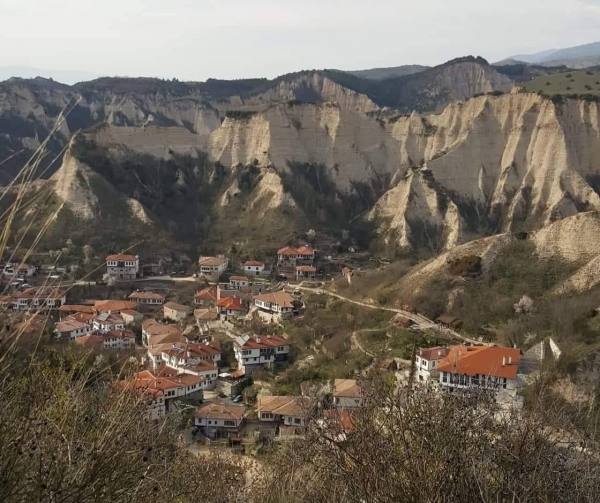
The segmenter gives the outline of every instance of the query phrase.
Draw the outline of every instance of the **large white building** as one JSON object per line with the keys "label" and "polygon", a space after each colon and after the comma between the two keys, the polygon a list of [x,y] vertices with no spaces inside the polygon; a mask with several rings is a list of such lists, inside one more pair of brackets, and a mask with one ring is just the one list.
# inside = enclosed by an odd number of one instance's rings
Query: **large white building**
{"label": "large white building", "polygon": [[92,332],[92,325],[70,318],[65,318],[65,319],[55,324],[55,330],[59,340],[73,340],[86,335]]}
{"label": "large white building", "polygon": [[66,293],[58,288],[32,287],[25,290],[13,296],[11,305],[13,310],[18,311],[48,311],[58,309],[66,303]]}
{"label": "large white building", "polygon": [[225,257],[219,256],[217,257],[201,257],[198,262],[199,276],[212,283],[218,283],[220,277],[227,269],[228,265],[228,261]]}
{"label": "large white building", "polygon": [[234,341],[234,350],[235,356],[238,362],[238,368],[246,374],[250,374],[254,371],[266,365],[275,363],[277,361],[286,361],[288,357],[290,348],[289,343],[284,339],[276,335],[258,336],[247,336],[239,337]]}
{"label": "large white building", "polygon": [[357,408],[363,405],[363,401],[362,392],[356,380],[350,379],[335,379],[334,382],[333,399],[333,403],[337,408],[348,409]]}
{"label": "large white building", "polygon": [[452,346],[446,357],[438,363],[437,368],[439,375],[439,384],[445,389],[451,391],[469,388],[487,390],[497,393],[503,390],[514,392],[518,386],[517,377],[518,365],[520,358],[520,349],[514,348],[506,348],[495,346]]}
{"label": "large white building", "polygon": [[284,318],[288,318],[293,316],[294,308],[294,298],[286,292],[282,291],[267,293],[258,296],[254,298],[254,304],[257,309],[260,316],[269,320],[278,321]]}
{"label": "large white building", "polygon": [[109,277],[124,281],[131,280],[135,280],[139,272],[139,256],[124,254],[115,254],[107,256],[106,260],[107,268],[107,274]]}

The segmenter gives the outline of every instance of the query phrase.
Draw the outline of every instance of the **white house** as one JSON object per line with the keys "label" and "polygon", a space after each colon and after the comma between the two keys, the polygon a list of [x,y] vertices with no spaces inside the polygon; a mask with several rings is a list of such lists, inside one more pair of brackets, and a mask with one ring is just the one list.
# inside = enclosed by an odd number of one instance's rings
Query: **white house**
{"label": "white house", "polygon": [[198,407],[195,416],[194,425],[203,429],[207,437],[214,438],[222,435],[239,434],[243,425],[246,407],[242,406],[218,403],[208,403]]}
{"label": "white house", "polygon": [[114,254],[106,257],[107,271],[107,275],[118,280],[135,280],[139,272],[139,256],[126,254]]}
{"label": "white house", "polygon": [[219,313],[221,319],[229,320],[243,315],[245,311],[242,300],[236,297],[223,297],[218,301],[217,306]]}
{"label": "white house", "polygon": [[18,278],[22,279],[26,279],[32,276],[36,273],[37,269],[36,267],[31,265],[25,264],[11,263],[7,263],[4,267],[2,274],[5,278],[9,280],[13,280]]}
{"label": "white house", "polygon": [[309,411],[309,403],[307,397],[281,396],[259,396],[258,399],[257,411],[259,419],[261,423],[277,423],[285,426],[300,427],[304,425]]}
{"label": "white house", "polygon": [[362,406],[363,400],[361,390],[356,380],[350,379],[334,379],[333,401],[334,405],[339,408],[346,409],[356,408]]}
{"label": "white house", "polygon": [[119,315],[110,313],[102,313],[93,318],[93,329],[104,333],[115,330],[125,330],[125,322],[123,318]]}
{"label": "white house", "polygon": [[239,289],[248,287],[250,285],[249,278],[245,276],[231,276],[229,280],[229,289],[232,290],[239,290]]}
{"label": "white house", "polygon": [[26,311],[30,310],[37,311],[48,311],[58,309],[66,303],[66,293],[58,288],[32,287],[14,295],[12,299],[12,309],[16,311]]}
{"label": "white house", "polygon": [[296,266],[296,281],[310,280],[315,278],[317,269],[315,267],[306,265]]}
{"label": "white house", "polygon": [[133,332],[125,330],[114,330],[107,332],[103,338],[103,348],[107,349],[130,350],[135,349],[135,335]]}
{"label": "white house", "polygon": [[234,341],[234,353],[238,364],[238,368],[246,374],[249,374],[265,365],[274,363],[277,361],[286,361],[288,357],[290,349],[289,343],[284,339],[276,335],[258,336],[247,336],[239,337]]}
{"label": "white house", "polygon": [[126,325],[130,325],[135,323],[140,322],[143,320],[143,315],[140,313],[134,310],[122,310],[120,314],[124,321]]}
{"label": "white house", "polygon": [[162,294],[149,291],[136,291],[129,296],[129,299],[143,305],[162,305],[165,301],[165,296]]}
{"label": "white house", "polygon": [[163,305],[163,310],[164,318],[177,322],[185,319],[191,310],[190,308],[184,305],[178,304],[173,302],[169,302]]}
{"label": "white house", "polygon": [[446,347],[435,347],[433,348],[419,349],[415,357],[415,368],[418,381],[425,382],[430,379],[432,371],[436,371],[439,363],[442,360],[447,356],[450,350]]}
{"label": "white house", "polygon": [[180,374],[168,369],[164,369],[159,372],[154,372],[146,370],[137,373],[133,381],[124,381],[122,386],[128,387],[145,392],[162,392],[165,404],[165,412],[169,412],[172,407],[171,402],[177,399],[197,399],[203,396],[201,384],[203,378],[187,374]]}
{"label": "white house", "polygon": [[221,275],[228,268],[228,260],[222,256],[216,257],[201,257],[198,262],[199,276],[204,278],[211,283],[217,283]]}
{"label": "white house", "polygon": [[181,340],[181,332],[176,324],[164,324],[152,319],[147,319],[142,322],[142,342],[144,346],[148,346],[152,338],[159,341],[168,337],[170,337],[169,342],[175,342]]}
{"label": "white house", "polygon": [[164,364],[182,374],[194,375],[202,378],[202,389],[210,390],[214,389],[218,375],[217,365],[221,358],[221,351],[218,343],[198,344],[187,344],[175,343],[169,348],[163,350],[161,355]]}
{"label": "white house", "polygon": [[286,292],[282,291],[267,293],[255,297],[254,303],[259,313],[265,317],[277,320],[293,316],[294,304],[294,298]]}
{"label": "white house", "polygon": [[446,357],[437,364],[441,388],[451,391],[468,388],[485,389],[497,393],[503,390],[514,391],[518,387],[517,378],[518,365],[520,358],[520,349],[514,348],[504,348],[496,346],[453,346]]}
{"label": "white house", "polygon": [[73,340],[88,334],[92,332],[92,326],[86,323],[67,318],[55,324],[55,330],[60,340]]}
{"label": "white house", "polygon": [[258,261],[247,261],[242,266],[244,273],[249,276],[255,276],[263,273],[265,269],[265,263]]}

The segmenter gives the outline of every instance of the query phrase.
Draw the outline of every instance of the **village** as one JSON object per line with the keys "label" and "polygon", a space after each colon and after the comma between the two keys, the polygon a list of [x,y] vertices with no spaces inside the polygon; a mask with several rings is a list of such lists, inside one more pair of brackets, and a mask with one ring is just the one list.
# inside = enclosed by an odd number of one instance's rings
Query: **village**
{"label": "village", "polygon": [[[415,347],[408,358],[376,354],[358,344],[359,349],[370,357],[368,365],[344,371],[315,383],[302,382],[296,393],[276,393],[283,373],[291,366],[306,368],[315,358],[314,351],[307,352],[288,337],[290,323],[302,323],[310,296],[328,296],[327,283],[320,268],[321,259],[312,247],[281,247],[270,262],[247,260],[234,264],[224,255],[199,257],[195,274],[183,281],[143,276],[140,256],[123,253],[106,256],[104,278],[114,285],[128,285],[112,298],[84,299],[71,288],[52,284],[53,278],[42,275],[43,285],[32,286],[38,279],[35,268],[24,264],[3,264],[2,274],[5,284],[13,285],[12,292],[0,298],[1,305],[16,314],[15,329],[30,335],[46,333],[56,346],[72,345],[93,353],[109,352],[122,358],[133,358],[137,365],[132,377],[117,384],[136,393],[147,403],[147,420],[158,420],[175,411],[186,414],[190,421],[184,435],[193,446],[227,445],[241,450],[260,441],[299,436],[309,416],[320,413],[325,421],[335,421],[347,436],[352,434],[352,412],[362,407],[361,381],[370,369],[390,375],[399,385],[408,381],[449,392],[476,389],[488,393],[503,407],[522,407],[522,399],[517,392],[543,359],[544,344],[536,346],[523,355],[519,348],[504,348],[471,340],[458,332],[460,321],[446,315],[430,321],[413,311],[390,313],[391,323],[411,331],[435,331],[444,343],[431,347]],[[350,283],[356,272],[344,265],[335,276]],[[551,340],[550,349],[556,356],[561,352]],[[193,290],[186,298],[182,292]]]}

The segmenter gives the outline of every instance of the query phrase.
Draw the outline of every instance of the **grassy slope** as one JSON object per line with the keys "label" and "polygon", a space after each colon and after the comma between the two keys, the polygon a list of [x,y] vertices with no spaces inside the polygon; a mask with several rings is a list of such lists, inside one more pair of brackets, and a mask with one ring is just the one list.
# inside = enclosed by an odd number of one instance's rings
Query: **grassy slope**
{"label": "grassy slope", "polygon": [[530,81],[523,84],[523,86],[527,92],[538,93],[542,93],[551,95],[558,94],[587,94],[600,95],[600,70],[570,70],[550,75],[545,75],[537,77]]}

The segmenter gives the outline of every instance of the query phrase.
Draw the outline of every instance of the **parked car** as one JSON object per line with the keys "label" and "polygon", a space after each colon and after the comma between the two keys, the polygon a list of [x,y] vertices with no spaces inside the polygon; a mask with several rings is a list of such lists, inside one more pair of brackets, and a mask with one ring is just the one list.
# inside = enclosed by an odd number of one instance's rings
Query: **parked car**
{"label": "parked car", "polygon": [[235,403],[238,403],[242,401],[242,395],[238,395],[236,396],[231,400]]}

